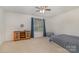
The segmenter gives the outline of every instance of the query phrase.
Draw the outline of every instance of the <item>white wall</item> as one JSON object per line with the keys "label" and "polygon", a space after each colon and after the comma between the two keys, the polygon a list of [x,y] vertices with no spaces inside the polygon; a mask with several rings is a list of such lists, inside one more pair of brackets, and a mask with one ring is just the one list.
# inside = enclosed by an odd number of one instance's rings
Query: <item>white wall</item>
{"label": "white wall", "polygon": [[29,15],[23,14],[10,12],[6,12],[5,14],[6,26],[6,32],[5,41],[13,40],[13,31],[17,31],[22,29],[20,29],[20,24],[24,24],[25,26],[26,31],[27,30],[31,30],[31,17],[33,17],[42,18],[40,17]]}
{"label": "white wall", "polygon": [[52,32],[52,29],[51,26],[52,28],[51,17],[49,19],[49,17],[45,19],[46,31],[47,32]]}
{"label": "white wall", "polygon": [[49,30],[47,31],[52,32],[54,32],[58,34],[66,34],[75,35],[79,36],[79,9],[74,9],[74,10],[64,13],[53,18],[53,16],[50,20],[49,18],[48,20],[50,24],[47,26],[49,26]]}
{"label": "white wall", "polygon": [[13,31],[22,30],[20,28],[20,24],[24,24],[26,30],[30,30],[31,28],[31,19],[30,21],[31,17],[32,16],[20,14],[18,13],[6,12],[6,18],[5,16],[6,22],[6,41],[14,39],[13,38]]}
{"label": "white wall", "polygon": [[2,43],[5,37],[4,33],[5,35],[5,27],[4,22],[5,24],[4,19],[4,10],[0,8],[0,45]]}

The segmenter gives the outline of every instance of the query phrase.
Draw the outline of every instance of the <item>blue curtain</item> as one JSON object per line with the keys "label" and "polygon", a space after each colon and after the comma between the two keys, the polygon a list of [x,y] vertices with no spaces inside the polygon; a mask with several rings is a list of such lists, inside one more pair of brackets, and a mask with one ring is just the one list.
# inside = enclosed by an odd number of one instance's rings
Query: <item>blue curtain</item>
{"label": "blue curtain", "polygon": [[[31,21],[31,38],[34,38],[34,18],[32,16]],[[46,34],[46,30],[45,23],[45,19],[43,19],[43,35],[45,38]]]}
{"label": "blue curtain", "polygon": [[31,38],[34,38],[34,21],[33,20],[34,18],[32,16],[31,21]]}
{"label": "blue curtain", "polygon": [[44,25],[43,29],[44,27],[43,31],[43,35],[45,38],[46,34],[46,30],[45,23],[45,19],[43,19],[43,27]]}

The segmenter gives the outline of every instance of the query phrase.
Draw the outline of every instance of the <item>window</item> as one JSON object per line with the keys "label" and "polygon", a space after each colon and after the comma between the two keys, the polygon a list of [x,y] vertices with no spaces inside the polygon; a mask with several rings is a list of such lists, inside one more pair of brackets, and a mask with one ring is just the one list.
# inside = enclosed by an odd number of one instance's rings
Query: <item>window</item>
{"label": "window", "polygon": [[43,32],[43,20],[38,18],[35,18],[34,23],[34,30],[37,32]]}

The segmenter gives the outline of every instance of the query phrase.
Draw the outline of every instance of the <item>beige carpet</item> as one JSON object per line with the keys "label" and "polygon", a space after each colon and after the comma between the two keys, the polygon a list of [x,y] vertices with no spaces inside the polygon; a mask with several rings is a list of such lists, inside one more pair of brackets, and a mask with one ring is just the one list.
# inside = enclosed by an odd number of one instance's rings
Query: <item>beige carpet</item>
{"label": "beige carpet", "polygon": [[55,43],[53,42],[50,43],[48,40],[48,38],[44,37],[46,38],[43,37],[41,38],[36,38],[28,40],[24,40],[18,41],[14,42],[16,41],[11,41],[3,43],[0,47],[0,52],[4,52],[13,53],[60,53],[58,52],[62,53],[66,53],[69,52]]}

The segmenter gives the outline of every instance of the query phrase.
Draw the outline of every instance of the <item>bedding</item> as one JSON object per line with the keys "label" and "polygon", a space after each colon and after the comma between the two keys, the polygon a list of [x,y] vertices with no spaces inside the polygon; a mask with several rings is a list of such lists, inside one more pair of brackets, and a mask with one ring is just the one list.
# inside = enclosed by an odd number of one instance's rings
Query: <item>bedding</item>
{"label": "bedding", "polygon": [[51,35],[50,40],[49,38],[50,43],[52,41],[58,44],[69,51],[75,53],[79,53],[79,37],[70,35],[64,34],[60,34],[62,35]]}
{"label": "bedding", "polygon": [[55,34],[52,32],[47,32],[46,35],[48,37],[52,37],[50,36]]}

